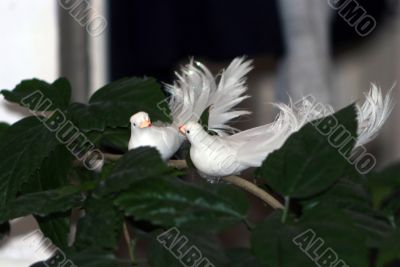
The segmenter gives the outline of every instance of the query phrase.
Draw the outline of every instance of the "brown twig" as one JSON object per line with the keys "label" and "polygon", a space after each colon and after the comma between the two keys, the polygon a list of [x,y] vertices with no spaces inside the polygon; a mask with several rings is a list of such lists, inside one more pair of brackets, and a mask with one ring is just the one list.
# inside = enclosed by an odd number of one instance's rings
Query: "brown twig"
{"label": "brown twig", "polygon": [[173,167],[177,169],[186,169],[188,167],[186,161],[184,160],[169,160],[168,162],[168,166]]}
{"label": "brown twig", "polygon": [[[262,189],[255,184],[245,179],[238,176],[229,176],[221,178],[225,181],[243,189],[259,198],[269,205],[275,209],[283,209],[284,207],[280,202],[267,192]],[[179,169],[183,169],[187,168],[187,164],[185,160],[169,160],[168,163],[169,166]],[[111,161],[116,161],[123,155],[119,155],[104,153],[104,159]]]}
{"label": "brown twig", "polygon": [[283,209],[284,207],[282,204],[271,195],[256,185],[249,181],[240,177],[236,176],[228,176],[222,178],[223,180],[243,189],[256,196],[275,209]]}
{"label": "brown twig", "polygon": [[[255,184],[247,180],[237,176],[229,176],[221,178],[225,181],[243,189],[256,196],[275,209],[283,209],[284,207],[281,203],[268,193],[267,192],[263,190]],[[169,166],[174,167],[178,169],[183,169],[187,168],[187,164],[185,160],[170,160],[168,163]]]}
{"label": "brown twig", "polygon": [[103,151],[104,159],[110,161],[116,161],[120,159],[123,156],[119,154],[115,154],[105,153]]}
{"label": "brown twig", "polygon": [[124,236],[127,246],[132,265],[136,264],[135,263],[135,258],[133,252],[133,250],[131,244],[131,239],[126,222],[124,220],[123,227],[123,232]]}

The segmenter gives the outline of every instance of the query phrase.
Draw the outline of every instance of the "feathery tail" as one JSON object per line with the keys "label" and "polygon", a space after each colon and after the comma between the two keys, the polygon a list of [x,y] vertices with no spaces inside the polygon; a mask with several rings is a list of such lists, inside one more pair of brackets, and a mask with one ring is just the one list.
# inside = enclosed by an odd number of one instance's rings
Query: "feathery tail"
{"label": "feathery tail", "polygon": [[369,93],[364,95],[366,99],[362,105],[357,105],[358,115],[358,137],[356,147],[363,145],[369,142],[375,138],[390,114],[394,107],[393,102],[391,98],[392,88],[384,97],[381,90],[374,84],[372,84]]}
{"label": "feathery tail", "polygon": [[[320,109],[315,109],[315,103],[310,102],[307,98],[303,98],[294,105],[292,103],[288,105],[280,103],[273,103],[280,111],[277,117],[273,123],[247,130],[228,137],[233,144],[241,144],[238,153],[239,160],[243,163],[255,167],[260,166],[267,155],[273,151],[280,148],[286,140],[292,133],[297,131],[308,122],[333,114],[334,112],[332,107],[328,105],[320,105]],[[358,116],[358,137],[356,147],[367,143],[374,139],[393,109],[393,102],[391,98],[391,90],[384,96],[379,88],[373,84],[368,94],[365,94],[366,98],[365,102],[361,106],[357,104]]]}
{"label": "feathery tail", "polygon": [[332,107],[327,105],[323,106],[323,110],[316,110],[314,104],[305,97],[293,104],[288,105],[281,103],[274,103],[272,104],[280,110],[274,122],[238,133],[228,137],[229,141],[233,144],[237,144],[239,147],[237,155],[240,162],[249,166],[250,167],[259,167],[268,154],[281,147],[286,140],[292,133],[297,131],[308,122],[322,117],[332,112]]}
{"label": "feathery tail", "polygon": [[247,111],[233,110],[233,107],[250,96],[242,95],[247,91],[245,76],[252,68],[251,61],[247,61],[243,58],[235,58],[228,67],[222,73],[217,86],[215,79],[207,67],[199,62],[191,60],[189,64],[181,68],[181,73],[176,73],[177,80],[171,85],[166,85],[166,89],[170,94],[169,105],[173,119],[174,124],[179,126],[189,121],[198,121],[205,110],[209,107],[208,126],[209,130],[211,130],[222,136],[227,131],[234,131],[235,129],[228,125],[227,122],[237,117],[251,113]]}
{"label": "feathery tail", "polygon": [[191,60],[190,63],[181,68],[181,73],[176,72],[175,74],[177,78],[175,82],[171,85],[166,84],[166,90],[170,93],[169,104],[174,125],[178,126],[184,124],[189,121],[198,121],[201,115],[209,105],[211,95],[212,91],[216,90],[216,86],[213,75],[200,63]]}
{"label": "feathery tail", "polygon": [[225,132],[234,132],[237,130],[226,124],[233,119],[243,115],[250,114],[250,111],[240,110],[233,110],[234,107],[242,101],[250,97],[244,93],[247,91],[246,81],[246,77],[245,77],[252,68],[252,60],[248,60],[246,61],[244,57],[234,59],[226,69],[221,73],[218,86],[212,93],[209,112],[208,128],[221,136],[226,135]]}

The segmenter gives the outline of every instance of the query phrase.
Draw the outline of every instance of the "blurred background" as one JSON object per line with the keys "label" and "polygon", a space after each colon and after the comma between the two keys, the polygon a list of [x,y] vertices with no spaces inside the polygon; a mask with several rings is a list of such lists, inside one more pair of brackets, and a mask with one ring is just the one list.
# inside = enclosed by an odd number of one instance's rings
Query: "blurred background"
{"label": "blurred background", "polygon": [[[22,80],[35,77],[51,82],[60,76],[66,77],[72,82],[74,101],[85,102],[94,91],[110,81],[127,76],[154,76],[161,82],[171,82],[177,69],[192,57],[203,62],[216,74],[235,57],[244,55],[254,60],[254,68],[249,77],[249,94],[253,96],[242,105],[253,111],[253,115],[238,122],[238,127],[244,129],[272,121],[276,114],[269,103],[275,101],[287,102],[289,96],[294,100],[310,94],[320,101],[340,108],[362,98],[372,81],[387,91],[400,79],[400,6],[396,0],[275,0],[185,1],[173,0],[121,1],[93,0],[0,0],[0,89],[11,89]],[[400,108],[398,104],[378,138],[367,149],[376,156],[379,167],[400,159]],[[29,218],[15,220],[12,231],[14,237],[0,247],[0,266],[24,266],[39,259],[20,244],[18,239],[36,227],[34,221]],[[25,115],[19,108],[7,104],[0,96],[0,121],[13,123]],[[394,97],[398,101],[399,90],[395,86]]]}

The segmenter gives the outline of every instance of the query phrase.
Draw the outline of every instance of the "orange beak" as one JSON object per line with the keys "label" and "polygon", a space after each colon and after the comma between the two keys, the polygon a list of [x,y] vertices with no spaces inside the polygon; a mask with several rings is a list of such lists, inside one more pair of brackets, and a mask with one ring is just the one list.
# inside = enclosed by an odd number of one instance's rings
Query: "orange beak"
{"label": "orange beak", "polygon": [[152,125],[150,120],[146,120],[142,122],[139,127],[142,128],[151,127]]}
{"label": "orange beak", "polygon": [[179,126],[179,130],[184,136],[186,134],[186,130],[184,125],[180,125],[182,126]]}

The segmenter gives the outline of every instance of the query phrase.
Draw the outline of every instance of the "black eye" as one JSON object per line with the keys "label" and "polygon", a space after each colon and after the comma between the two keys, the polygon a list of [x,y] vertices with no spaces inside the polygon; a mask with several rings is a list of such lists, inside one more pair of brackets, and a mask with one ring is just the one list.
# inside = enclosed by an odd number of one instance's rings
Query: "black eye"
{"label": "black eye", "polygon": [[133,126],[136,126],[135,122],[134,124],[133,122]]}
{"label": "black eye", "polygon": [[190,132],[191,131],[187,130],[186,133],[189,134]]}

